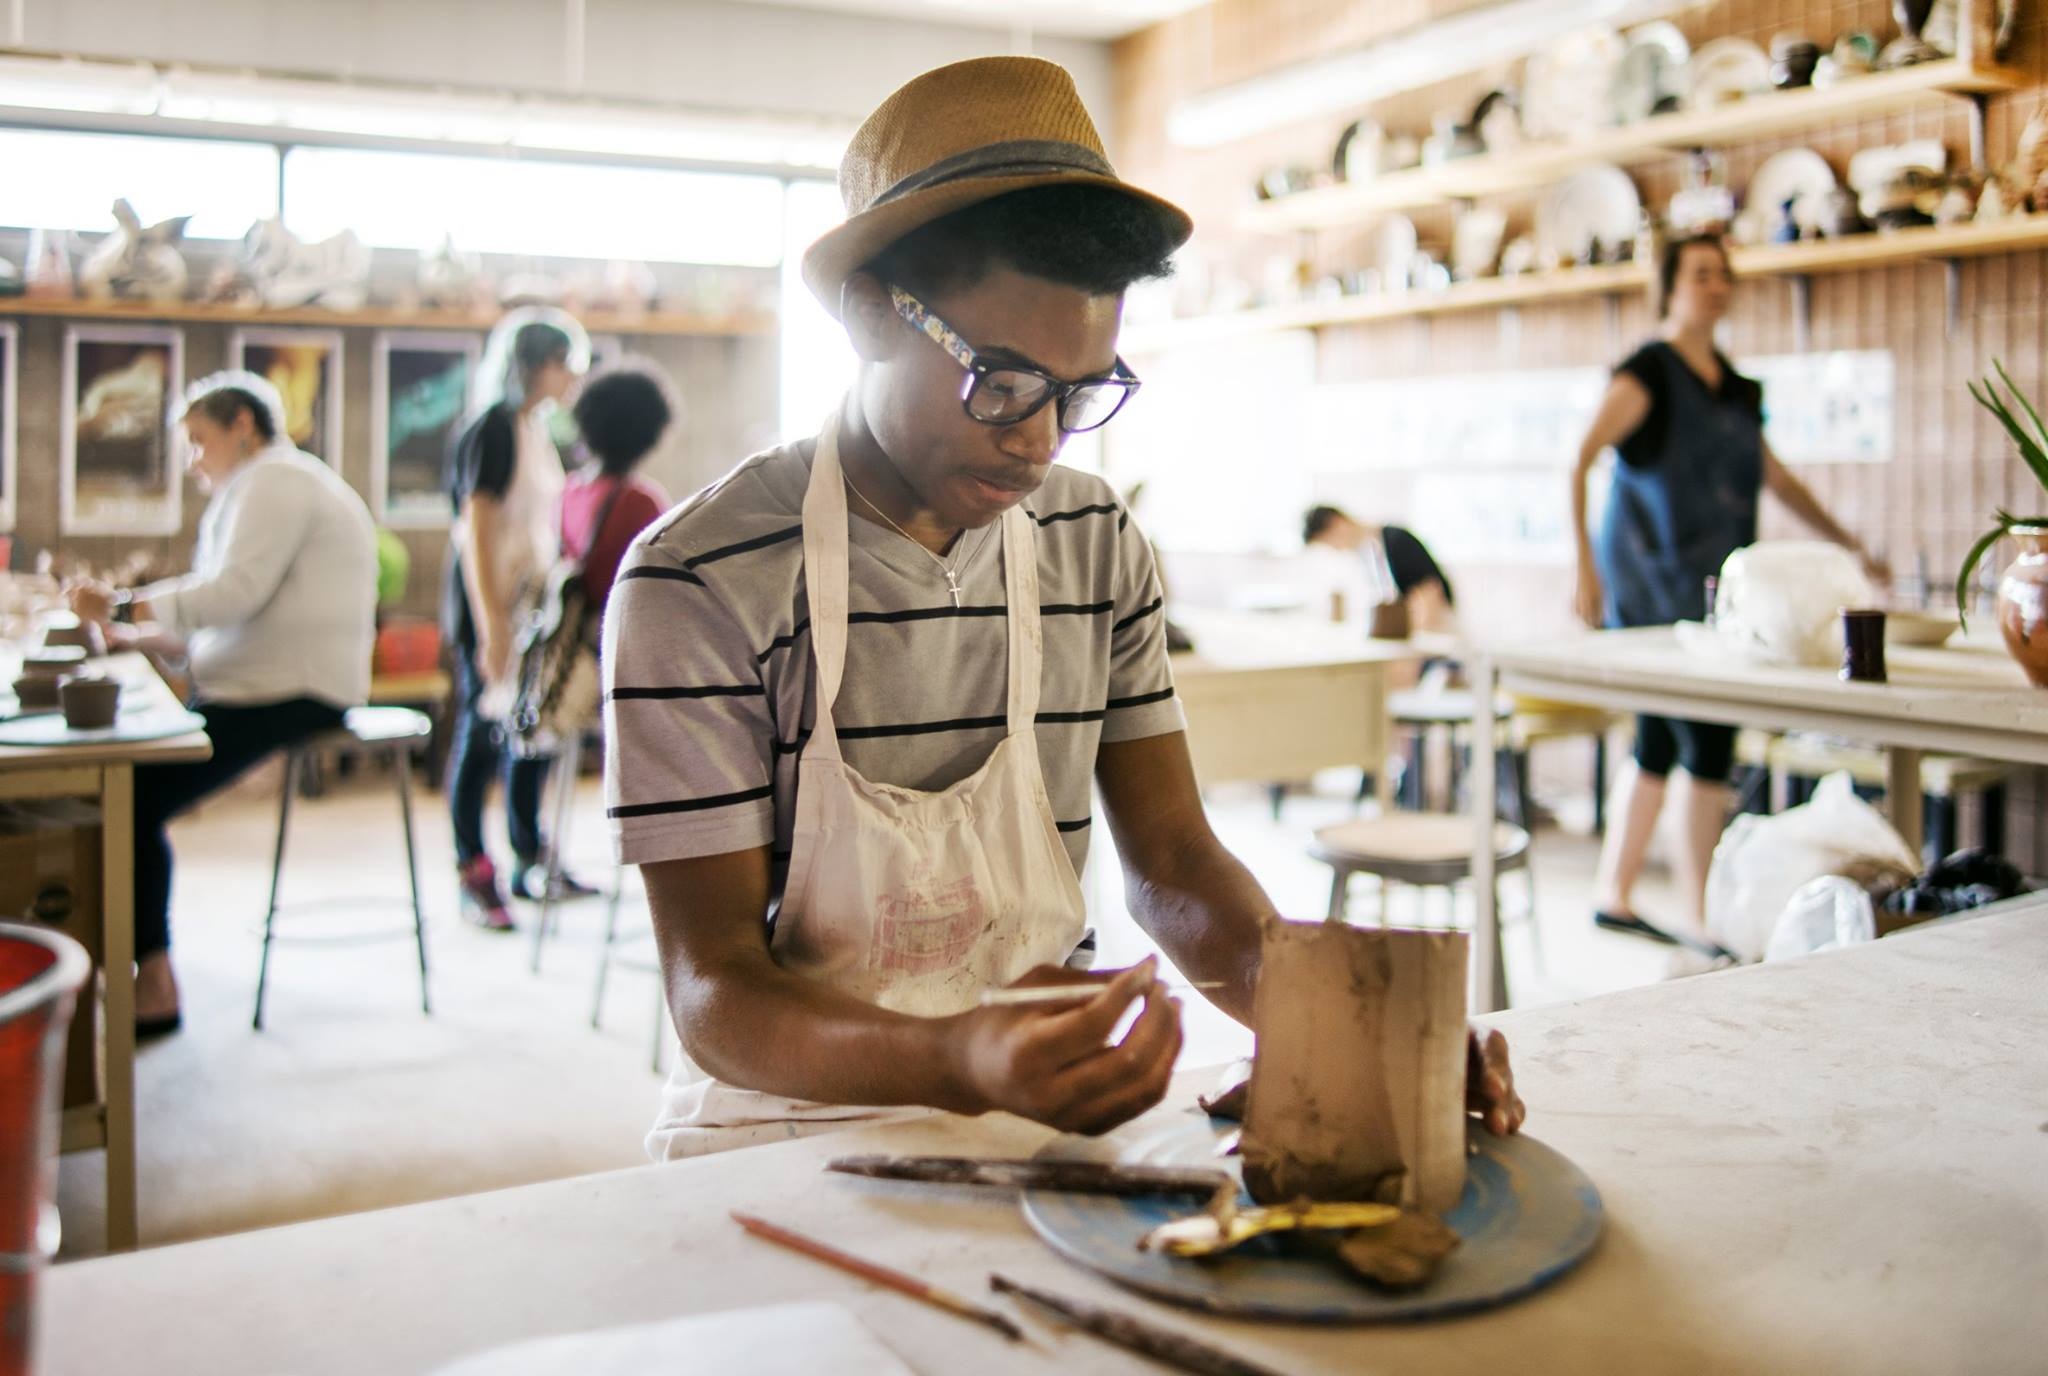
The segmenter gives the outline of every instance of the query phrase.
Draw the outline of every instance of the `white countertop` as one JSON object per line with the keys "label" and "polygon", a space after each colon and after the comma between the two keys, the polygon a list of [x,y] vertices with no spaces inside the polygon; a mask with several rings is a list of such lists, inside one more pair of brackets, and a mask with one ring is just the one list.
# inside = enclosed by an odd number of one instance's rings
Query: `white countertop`
{"label": "white countertop", "polygon": [[[1578,1161],[1604,1193],[1608,1231],[1580,1270],[1523,1302],[1468,1318],[1374,1329],[1314,1329],[1211,1320],[1147,1302],[1063,1263],[1029,1233],[1013,1202],[1000,1194],[854,1181],[820,1173],[823,1160],[855,1151],[1027,1154],[1048,1134],[1014,1119],[946,1117],[66,1265],[46,1278],[49,1374],[412,1372],[512,1339],[790,1300],[845,1302],[919,1372],[993,1375],[1157,1370],[1080,1335],[1047,1337],[1048,1352],[1015,1347],[970,1325],[741,1235],[725,1212],[743,1207],[966,1291],[980,1291],[990,1270],[1178,1323],[1289,1373],[1892,1373],[2041,1371],[2048,1346],[2048,1026],[2048,916],[2022,911],[1918,929],[1865,947],[1494,1017],[1513,1040],[1532,1133]],[[1184,1076],[1166,1113],[1183,1113],[1208,1076]]]}

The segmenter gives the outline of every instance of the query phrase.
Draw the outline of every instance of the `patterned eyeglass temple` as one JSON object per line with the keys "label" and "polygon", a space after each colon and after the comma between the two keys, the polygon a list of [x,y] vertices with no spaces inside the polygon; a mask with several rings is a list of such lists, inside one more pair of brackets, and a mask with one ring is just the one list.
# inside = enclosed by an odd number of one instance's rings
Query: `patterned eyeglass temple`
{"label": "patterned eyeglass temple", "polygon": [[916,298],[898,286],[890,285],[890,294],[898,314],[909,324],[941,347],[964,368],[973,370],[978,357],[972,347]]}

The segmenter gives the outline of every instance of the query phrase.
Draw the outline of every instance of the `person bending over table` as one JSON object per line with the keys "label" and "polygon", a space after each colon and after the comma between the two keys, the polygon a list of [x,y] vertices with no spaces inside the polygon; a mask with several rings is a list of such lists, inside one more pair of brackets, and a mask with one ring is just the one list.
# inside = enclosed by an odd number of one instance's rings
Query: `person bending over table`
{"label": "person bending over table", "polygon": [[[1191,227],[1184,213],[1116,179],[1066,71],[1039,59],[992,57],[927,72],[887,99],[854,137],[839,177],[850,218],[807,250],[803,275],[858,352],[857,381],[818,436],[755,456],[654,525],[628,555],[605,626],[608,805],[621,857],[643,868],[672,1012],[684,1046],[648,1145],[667,1158],[798,1136],[921,1105],[971,1114],[1001,1109],[1062,1129],[1102,1133],[1161,1101],[1181,1042],[1179,1007],[1151,959],[1127,970],[1086,974],[1062,968],[1085,931],[1079,872],[1091,840],[1090,787],[1099,783],[1136,918],[1191,980],[1220,982],[1218,1006],[1248,1020],[1270,899],[1210,831],[1196,787],[1163,639],[1160,587],[1147,542],[1105,481],[1055,464],[1066,436],[1108,423],[1139,384],[1115,351],[1125,287],[1163,274]],[[1496,1034],[1475,1045],[1472,1098],[1495,1132],[1520,1124],[1505,1047]],[[1063,1005],[980,1007],[988,987],[1050,980],[1099,982],[1094,998]]]}
{"label": "person bending over table", "polygon": [[188,661],[192,708],[204,719],[213,752],[205,761],[138,766],[134,775],[136,1013],[138,1038],[173,1033],[181,1024],[179,993],[169,953],[172,858],[167,823],[274,752],[342,724],[344,710],[368,699],[378,573],[375,528],[361,500],[330,467],[285,439],[284,409],[272,383],[252,373],[224,372],[202,379],[188,391],[179,423],[189,443],[189,469],[211,496],[199,526],[191,573],[139,589],[132,595],[133,624],[113,622],[116,605],[127,598],[97,582],[82,582],[68,590],[73,611],[102,626],[112,647],[141,649]]}
{"label": "person bending over table", "polygon": [[1314,571],[1327,605],[1315,608],[1320,613],[1327,610],[1335,620],[1366,626],[1371,634],[1400,639],[1416,633],[1456,634],[1455,596],[1447,575],[1421,540],[1403,526],[1363,524],[1335,506],[1319,505],[1310,508],[1303,519],[1304,554]]}
{"label": "person bending over table", "polygon": [[[1580,450],[1570,490],[1578,546],[1575,613],[1591,627],[1641,627],[1701,619],[1706,610],[1705,585],[1734,551],[1756,541],[1759,498],[1767,490],[1821,536],[1856,553],[1873,579],[1888,580],[1889,570],[1831,517],[1772,451],[1763,434],[1762,387],[1738,373],[1714,345],[1714,332],[1729,308],[1734,285],[1726,247],[1717,235],[1674,238],[1660,260],[1664,329],[1619,365]],[[1701,942],[1707,869],[1733,800],[1729,782],[1736,728],[1646,715],[1637,720],[1634,766],[1619,782],[1595,882],[1595,922],[1603,927],[1671,943],[1674,934],[1636,914],[1632,892],[1667,795],[1667,779],[1674,766],[1684,771],[1677,880],[1689,942]],[[1619,456],[1597,542],[1588,531],[1585,479],[1610,446]]]}

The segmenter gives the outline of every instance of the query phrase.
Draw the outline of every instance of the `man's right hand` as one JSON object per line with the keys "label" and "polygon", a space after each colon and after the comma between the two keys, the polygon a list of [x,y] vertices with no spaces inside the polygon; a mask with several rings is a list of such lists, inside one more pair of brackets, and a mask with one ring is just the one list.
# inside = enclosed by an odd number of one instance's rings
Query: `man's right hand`
{"label": "man's right hand", "polygon": [[1577,615],[1587,626],[1597,629],[1604,624],[1604,591],[1599,574],[1591,560],[1581,557],[1577,566],[1574,608]]}
{"label": "man's right hand", "polygon": [[[1004,1110],[1060,1130],[1094,1135],[1105,1133],[1156,1106],[1164,1098],[1182,1042],[1179,1003],[1156,978],[1157,956],[1124,971],[1088,973],[1042,966],[1018,980],[1018,986],[1099,981],[1103,991],[1082,1003],[983,1007],[949,1020],[959,1075],[970,1096],[969,1111]],[[1144,1008],[1121,1042],[1111,1045],[1108,1038],[1131,1005],[1142,998]]]}

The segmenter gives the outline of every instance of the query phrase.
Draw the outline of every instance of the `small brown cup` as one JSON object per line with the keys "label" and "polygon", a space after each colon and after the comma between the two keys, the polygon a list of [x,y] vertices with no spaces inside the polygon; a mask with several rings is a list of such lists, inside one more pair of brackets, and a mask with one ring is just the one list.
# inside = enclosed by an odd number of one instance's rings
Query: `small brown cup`
{"label": "small brown cup", "polygon": [[62,679],[58,686],[58,697],[67,726],[75,730],[96,730],[111,727],[116,719],[121,689],[119,680],[96,675],[71,675]]}
{"label": "small brown cup", "polygon": [[47,710],[58,706],[59,679],[56,675],[28,672],[13,681],[13,688],[18,700],[20,710],[26,712]]}
{"label": "small brown cup", "polygon": [[1887,681],[1886,650],[1886,612],[1878,609],[1845,609],[1841,612],[1845,656],[1838,676],[1845,681],[1882,683]]}

